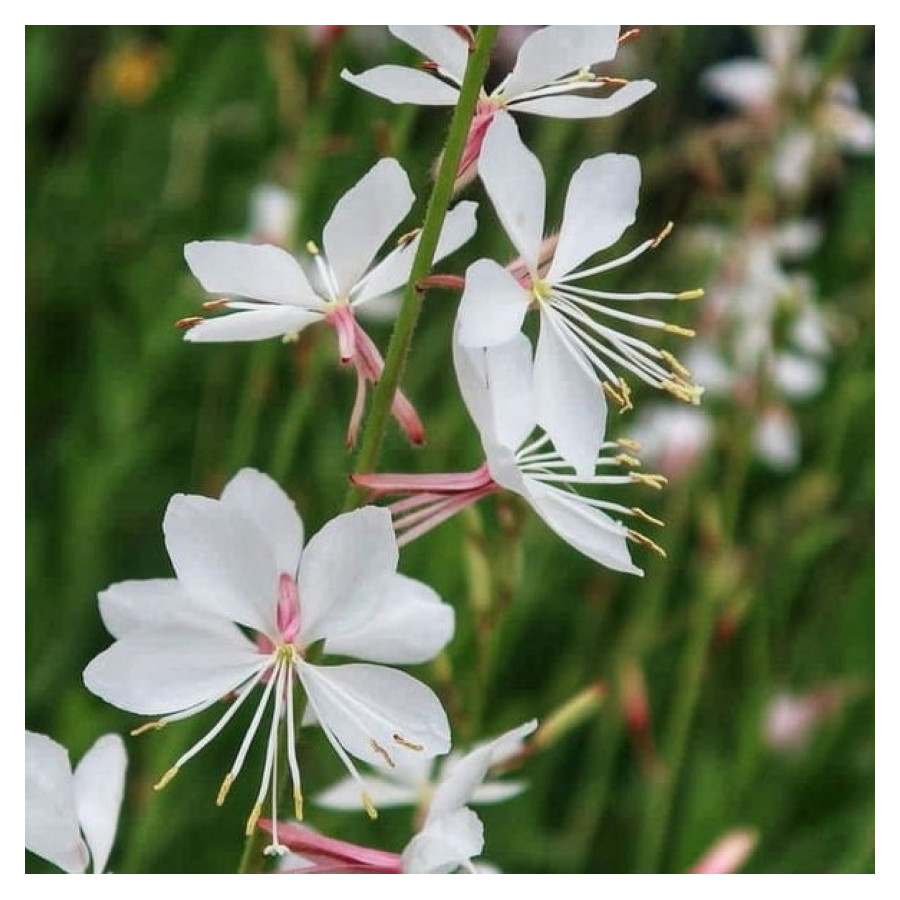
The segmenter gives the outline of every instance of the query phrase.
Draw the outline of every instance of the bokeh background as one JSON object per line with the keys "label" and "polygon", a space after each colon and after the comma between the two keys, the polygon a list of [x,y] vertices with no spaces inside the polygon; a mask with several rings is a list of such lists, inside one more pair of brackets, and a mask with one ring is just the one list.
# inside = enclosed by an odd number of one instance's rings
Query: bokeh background
{"label": "bokeh background", "polygon": [[[639,219],[617,248],[623,252],[675,221],[675,231],[657,250],[601,282],[613,290],[708,290],[705,298],[652,311],[699,334],[666,342],[708,388],[701,407],[687,410],[665,396],[663,414],[687,412],[687,418],[647,418],[661,398],[635,384],[635,410],[611,418],[612,437],[641,436],[648,469],[667,472],[671,484],[658,494],[636,485],[614,496],[667,522],[651,533],[668,558],[635,548],[643,580],[610,573],[571,550],[512,498],[491,499],[405,548],[400,570],[431,583],[457,610],[458,634],[443,658],[418,672],[444,696],[460,746],[586,700],[519,768],[529,790],[509,802],[479,809],[487,830],[484,857],[506,872],[687,872],[718,838],[737,829],[753,851],[739,864],[744,872],[869,872],[874,870],[874,155],[874,27],[813,27],[786,38],[741,27],[645,27],[602,73],[657,81],[655,93],[612,119],[575,122],[519,117],[521,132],[548,172],[549,221],[559,221],[567,181],[582,158],[608,151],[635,153],[644,169]],[[110,641],[97,614],[96,593],[112,582],[170,574],[160,527],[166,503],[175,492],[216,494],[236,470],[248,464],[274,475],[296,501],[310,534],[340,510],[353,460],[342,441],[356,380],[336,365],[333,333],[312,328],[295,344],[189,345],[172,325],[206,299],[182,260],[185,242],[213,237],[277,241],[296,248],[319,236],[335,200],[382,155],[400,158],[419,198],[409,228],[420,220],[448,122],[446,111],[394,106],[341,82],[339,71],[417,58],[382,27],[30,27],[26,28],[26,726],[65,744],[76,762],[99,735],[140,724],[86,692],[79,673]],[[228,872],[237,867],[260,754],[253,756],[222,809],[213,802],[241,731],[230,727],[162,793],[150,786],[213,721],[212,713],[127,741],[130,763],[126,800],[110,868],[119,872]],[[412,451],[392,424],[381,470],[450,471],[473,468],[484,458],[451,374],[449,336],[457,295],[429,293],[403,382],[428,426],[428,445]],[[411,833],[409,810],[385,810],[377,823],[309,803],[309,824],[343,838],[399,851]],[[716,90],[710,68],[736,58],[769,59],[774,91],[748,105]],[[462,195],[481,201],[478,236],[439,268],[457,274],[481,255],[507,261],[512,250],[477,182]],[[300,749],[306,789],[325,788],[343,773],[320,734],[307,733]],[[495,50],[495,79],[508,70],[525,29],[508,28]],[[367,326],[383,350],[390,336],[389,311]],[[50,871],[48,864],[26,853],[26,871]]]}

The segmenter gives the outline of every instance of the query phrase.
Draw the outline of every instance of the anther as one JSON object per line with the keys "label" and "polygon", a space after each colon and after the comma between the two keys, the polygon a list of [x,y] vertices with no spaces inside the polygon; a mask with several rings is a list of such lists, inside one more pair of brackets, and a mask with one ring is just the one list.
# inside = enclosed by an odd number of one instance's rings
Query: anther
{"label": "anther", "polygon": [[176,328],[183,330],[188,330],[204,320],[199,316],[190,316],[192,317],[187,317],[177,320],[174,324]]}
{"label": "anther", "polygon": [[228,793],[234,781],[234,775],[231,773],[227,773],[218,792],[216,800],[216,805],[221,807],[224,803]]}
{"label": "anther", "polygon": [[415,239],[421,232],[421,228],[416,228],[400,236],[396,242],[397,247],[405,247]]}
{"label": "anther", "polygon": [[394,768],[396,767],[395,763],[385,749],[374,739],[370,739],[370,745],[375,753],[381,757],[389,767]]}
{"label": "anther", "polygon": [[672,354],[665,350],[660,351],[661,358],[666,362],[677,375],[686,380],[690,380],[692,376],[691,372]]}
{"label": "anther", "polygon": [[608,76],[600,76],[598,75],[593,78],[594,83],[619,87],[624,86],[630,83],[628,79]]}
{"label": "anther", "polygon": [[320,250],[314,241],[310,240],[305,245],[307,252],[314,256],[318,256],[320,254]]}
{"label": "anther", "polygon": [[674,227],[674,222],[669,221],[654,239],[651,243],[651,248],[656,249],[664,239],[670,234]]}
{"label": "anther", "polygon": [[205,310],[215,310],[227,305],[228,300],[224,298],[218,298],[220,299],[210,300],[203,302],[202,307]]}
{"label": "anther", "polygon": [[262,812],[262,808],[261,804],[256,804],[247,820],[245,828],[245,836],[249,837],[253,835],[255,829]]}
{"label": "anther", "polygon": [[392,740],[399,745],[408,749],[418,752],[424,751],[424,746],[408,740],[398,733],[394,733],[392,736]]}
{"label": "anther", "polygon": [[696,337],[696,332],[692,329],[686,328],[676,325],[665,323],[663,329],[664,331],[681,336],[691,338]]}
{"label": "anther", "polygon": [[628,532],[628,536],[636,542],[658,554],[663,558],[667,558],[667,555],[664,549],[647,537],[639,532],[629,529]]}
{"label": "anther", "polygon": [[618,45],[621,46],[628,41],[637,38],[640,34],[641,29],[637,27],[630,29],[618,37]]}
{"label": "anther", "polygon": [[705,290],[701,288],[698,288],[680,292],[675,295],[675,299],[679,301],[683,301],[699,299],[705,296]]}
{"label": "anther", "polygon": [[632,472],[628,474],[632,481],[649,486],[660,491],[668,482],[664,475],[659,474]]}
{"label": "anther", "polygon": [[152,788],[156,791],[160,791],[168,785],[175,777],[179,771],[179,766],[172,766]]}
{"label": "anther", "polygon": [[639,442],[629,438],[619,438],[614,442],[626,450],[636,453],[641,450],[641,446]]}
{"label": "anther", "polygon": [[160,730],[168,723],[164,720],[156,720],[140,726],[130,731],[130,736],[137,736],[151,730]]}
{"label": "anther", "polygon": [[295,786],[293,790],[293,795],[295,811],[295,816],[299,821],[303,821],[303,798],[301,790]]}
{"label": "anther", "polygon": [[370,819],[375,820],[378,818],[378,812],[371,798],[368,793],[364,792],[361,795],[361,799],[366,812]]}
{"label": "anther", "polygon": [[620,465],[632,468],[640,468],[642,464],[639,459],[626,453],[621,453],[614,456],[615,461]]}
{"label": "anther", "polygon": [[638,507],[632,507],[631,510],[634,515],[649,523],[663,528],[665,524],[663,521],[652,516],[642,509]]}

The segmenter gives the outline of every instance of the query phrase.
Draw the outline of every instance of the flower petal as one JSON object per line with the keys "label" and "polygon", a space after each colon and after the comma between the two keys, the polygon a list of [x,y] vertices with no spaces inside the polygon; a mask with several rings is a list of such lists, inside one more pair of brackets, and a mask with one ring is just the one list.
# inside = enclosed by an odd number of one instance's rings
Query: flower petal
{"label": "flower petal", "polygon": [[463,808],[429,822],[423,830],[414,836],[404,850],[401,859],[401,871],[406,874],[451,873],[482,852],[484,842],[482,821],[471,809]]}
{"label": "flower petal", "polygon": [[492,260],[482,259],[470,265],[466,272],[465,285],[457,312],[457,339],[464,347],[488,347],[508,341],[519,333],[532,296],[507,270]]}
{"label": "flower petal", "polygon": [[420,52],[427,60],[435,63],[459,83],[462,82],[469,55],[469,43],[449,25],[412,25],[398,26],[392,25],[387,27],[392,35]]}
{"label": "flower petal", "polygon": [[47,736],[25,730],[25,848],[70,873],[82,873],[87,868],[89,857],[88,847],[82,839],[77,821],[72,771],[67,750]]}
{"label": "flower petal", "polygon": [[352,755],[378,768],[389,766],[385,756],[400,765],[412,755],[430,757],[448,752],[450,745],[450,730],[446,715],[436,695],[427,686],[403,672],[382,666],[361,664],[321,667],[299,662],[296,667],[311,704],[315,707],[320,725],[331,733],[341,746]]}
{"label": "flower petal", "polygon": [[594,64],[610,60],[616,55],[620,26],[614,25],[551,25],[538,30],[529,35],[520,47],[514,67],[503,89],[503,94],[511,99]]}
{"label": "flower petal", "polygon": [[584,161],[575,172],[569,184],[558,242],[547,277],[551,283],[574,270],[584,260],[615,243],[635,220],[641,176],[639,161],[633,156],[609,153]]}
{"label": "flower petal", "polygon": [[583,502],[578,495],[527,479],[527,498],[537,513],[552,530],[577,550],[596,562],[613,570],[642,576],[644,572],[632,563],[627,543],[627,529],[600,510]]}
{"label": "flower petal", "polygon": [[357,74],[352,73],[345,68],[341,73],[342,79],[364,90],[397,104],[411,104],[431,106],[454,106],[458,100],[459,90],[429,74],[408,67],[393,65],[381,65]]}
{"label": "flower petal", "polygon": [[305,647],[317,640],[350,631],[370,621],[384,600],[368,588],[368,582],[395,572],[399,554],[389,511],[370,506],[334,518],[312,537],[301,558],[298,585],[301,607],[301,630],[297,640]]}
{"label": "flower petal", "polygon": [[[377,809],[406,806],[415,806],[420,798],[420,785],[405,784],[375,775],[362,775],[361,780],[362,784],[352,777],[347,777],[315,796],[314,801],[316,805],[326,808],[358,812],[360,804],[360,791],[363,789]],[[431,760],[424,760],[430,766]]]}
{"label": "flower petal", "polygon": [[283,307],[259,307],[255,309],[238,311],[203,320],[190,327],[185,333],[185,340],[191,342],[227,342],[263,340],[274,337],[294,335],[309,325],[322,319],[322,314],[298,308]]}
{"label": "flower petal", "polygon": [[701,85],[711,94],[726,102],[741,108],[750,108],[769,104],[774,100],[777,87],[777,76],[775,70],[768,64],[760,60],[748,58],[740,58],[715,65],[706,70],[701,77]]}
{"label": "flower petal", "polygon": [[240,512],[258,527],[261,534],[272,546],[278,570],[296,579],[303,542],[303,525],[294,503],[272,478],[254,469],[244,468],[237,473],[223,489],[220,500],[225,506]]}
{"label": "flower petal", "polygon": [[127,757],[124,743],[119,735],[109,733],[99,738],[81,759],[74,772],[74,790],[78,818],[91,852],[94,873],[101,873],[105,870],[114,841],[124,792]]}
{"label": "flower petal", "polygon": [[590,118],[604,118],[615,114],[632,105],[655,90],[656,84],[650,80],[642,79],[629,82],[608,96],[604,97],[583,96],[578,94],[561,94],[514,101],[510,106],[511,111],[541,115],[553,118],[581,119]]}
{"label": "flower petal", "polygon": [[230,635],[180,627],[168,630],[156,629],[130,633],[93,659],[84,670],[83,680],[90,691],[118,708],[143,715],[158,715],[179,712],[199,704],[225,696],[261,669],[265,659],[251,642],[238,632]]}
{"label": "flower petal", "polygon": [[596,462],[605,433],[607,406],[601,385],[576,344],[561,337],[560,332],[565,326],[557,322],[554,312],[542,310],[540,331],[534,361],[534,392],[538,424],[546,430],[558,452],[575,470],[578,477],[587,478],[593,476]]}
{"label": "flower petal", "polygon": [[380,248],[410,210],[415,200],[407,175],[396,159],[382,159],[348,191],[339,199],[323,231],[323,244],[328,263],[335,276],[340,295],[345,296],[366,271]]}
{"label": "flower petal", "polygon": [[200,496],[177,494],[171,499],[166,510],[163,527],[167,549],[179,581],[196,603],[202,605],[214,616],[242,624],[269,635],[273,633],[280,575],[272,546],[260,532],[255,523],[240,512],[219,501]]}
{"label": "flower petal", "polygon": [[520,138],[517,126],[511,116],[501,112],[496,115],[485,137],[479,161],[479,172],[483,184],[507,233],[532,275],[536,274],[543,233],[545,209],[545,180],[541,165],[536,156],[529,151]]}
{"label": "flower petal", "polygon": [[443,649],[453,636],[455,624],[454,608],[443,602],[437,593],[426,584],[399,574],[385,573],[381,576],[368,579],[356,589],[374,594],[366,605],[373,610],[372,618],[340,633],[330,631],[324,646],[324,652],[349,656],[381,663],[412,664],[430,661]]}
{"label": "flower petal", "polygon": [[250,298],[269,302],[317,309],[322,301],[314,293],[298,261],[284,249],[271,245],[260,245],[228,241],[196,241],[187,244],[184,249],[185,258],[192,272],[207,292],[215,294]]}
{"label": "flower petal", "polygon": [[[364,280],[360,289],[352,299],[354,306],[366,303],[389,292],[402,285],[407,281],[420,240],[419,235],[412,241],[394,250],[375,266]],[[454,206],[446,215],[436,249],[434,259],[435,263],[457,250],[472,237],[477,228],[475,213],[477,209],[477,203],[470,201],[463,201]]]}

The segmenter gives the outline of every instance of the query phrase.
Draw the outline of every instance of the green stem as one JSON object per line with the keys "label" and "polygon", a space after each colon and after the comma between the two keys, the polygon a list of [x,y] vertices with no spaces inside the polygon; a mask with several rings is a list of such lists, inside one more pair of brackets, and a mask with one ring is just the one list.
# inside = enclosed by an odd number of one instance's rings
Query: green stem
{"label": "green stem", "polygon": [[[380,453],[393,399],[400,382],[413,335],[422,306],[422,295],[416,286],[430,271],[447,208],[451,199],[460,160],[483,81],[490,59],[490,51],[499,26],[484,25],[479,27],[474,48],[469,58],[458,101],[454,111],[434,186],[429,200],[417,249],[402,303],[388,349],[383,374],[376,387],[364,430],[355,470],[361,473],[372,471]],[[343,508],[349,511],[358,504],[362,492],[350,487]]]}

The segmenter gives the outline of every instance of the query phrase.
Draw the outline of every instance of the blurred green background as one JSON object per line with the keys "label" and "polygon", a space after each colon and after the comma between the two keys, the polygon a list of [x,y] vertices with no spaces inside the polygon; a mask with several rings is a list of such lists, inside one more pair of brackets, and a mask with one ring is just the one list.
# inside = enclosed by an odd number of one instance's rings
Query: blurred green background
{"label": "blurred green background", "polygon": [[[741,27],[646,27],[603,72],[655,79],[657,91],[612,119],[574,122],[519,116],[521,132],[548,172],[549,221],[559,221],[567,181],[582,158],[610,150],[637,154],[645,173],[638,220],[621,245],[628,250],[673,219],[677,230],[658,250],[603,283],[620,291],[713,286],[751,229],[802,218],[820,223],[822,240],[802,264],[827,321],[830,345],[821,391],[789,407],[799,430],[800,464],[776,470],[753,453],[752,432],[766,395],[707,398],[711,443],[688,471],[657,496],[641,486],[620,489],[613,500],[640,505],[667,523],[652,534],[669,558],[634,548],[643,580],[609,573],[569,549],[513,498],[491,499],[412,544],[401,553],[401,571],[429,582],[457,609],[458,633],[444,660],[418,672],[444,695],[460,746],[554,711],[589,686],[602,684],[604,701],[530,758],[518,774],[531,788],[512,802],[479,809],[487,830],[484,857],[506,872],[685,872],[721,834],[741,826],[759,838],[743,872],[871,872],[874,864],[874,154],[827,153],[801,193],[783,197],[765,173],[772,135],[761,125],[726,131],[736,112],[701,89],[701,73],[714,63],[757,53],[752,33]],[[419,222],[448,121],[446,111],[393,106],[341,82],[338,71],[417,59],[381,27],[322,34],[303,27],[31,27],[26,28],[26,726],[66,745],[74,762],[105,731],[126,733],[140,721],[103,704],[82,686],[80,672],[110,642],[97,613],[96,592],[116,581],[169,575],[160,526],[167,501],[176,491],[215,495],[240,466],[252,465],[274,476],[295,499],[310,534],[341,509],[352,461],[342,442],[356,381],[336,365],[333,334],[319,326],[295,344],[188,345],[172,325],[206,299],[183,262],[182,245],[197,238],[254,238],[249,210],[254,190],[266,182],[282,185],[300,201],[293,246],[319,236],[335,200],[383,154],[400,158],[419,198],[408,228]],[[214,720],[209,714],[127,742],[130,759],[127,795],[110,869],[119,872],[229,872],[238,865],[261,754],[253,755],[222,810],[212,802],[236,747],[240,726],[228,729],[161,794],[149,787]],[[382,471],[459,471],[484,458],[457,392],[448,352],[456,295],[429,293],[403,383],[429,429],[427,446],[412,451],[392,423]],[[863,26],[813,27],[803,52],[821,62],[820,78],[847,77],[859,90],[861,110],[874,111],[874,30]],[[308,804],[309,824],[340,837],[398,851],[410,835],[408,811],[384,811],[378,822]],[[458,273],[482,255],[506,261],[513,253],[478,183],[463,194],[480,201],[479,234],[439,269]],[[775,747],[763,728],[772,701],[784,693],[806,696],[808,724],[794,749]],[[319,734],[309,732],[300,744],[304,783],[311,794],[340,777],[341,766]],[[684,237],[709,224],[729,235],[725,259],[697,252]],[[668,320],[700,329],[706,299],[658,310]],[[636,412],[611,418],[612,437],[627,436],[643,404],[659,399],[634,385]],[[367,325],[384,351],[391,324]],[[812,121],[815,91],[793,112]],[[26,871],[51,869],[26,853]],[[666,346],[685,357],[687,341],[675,338]],[[497,47],[497,76],[510,68]]]}

